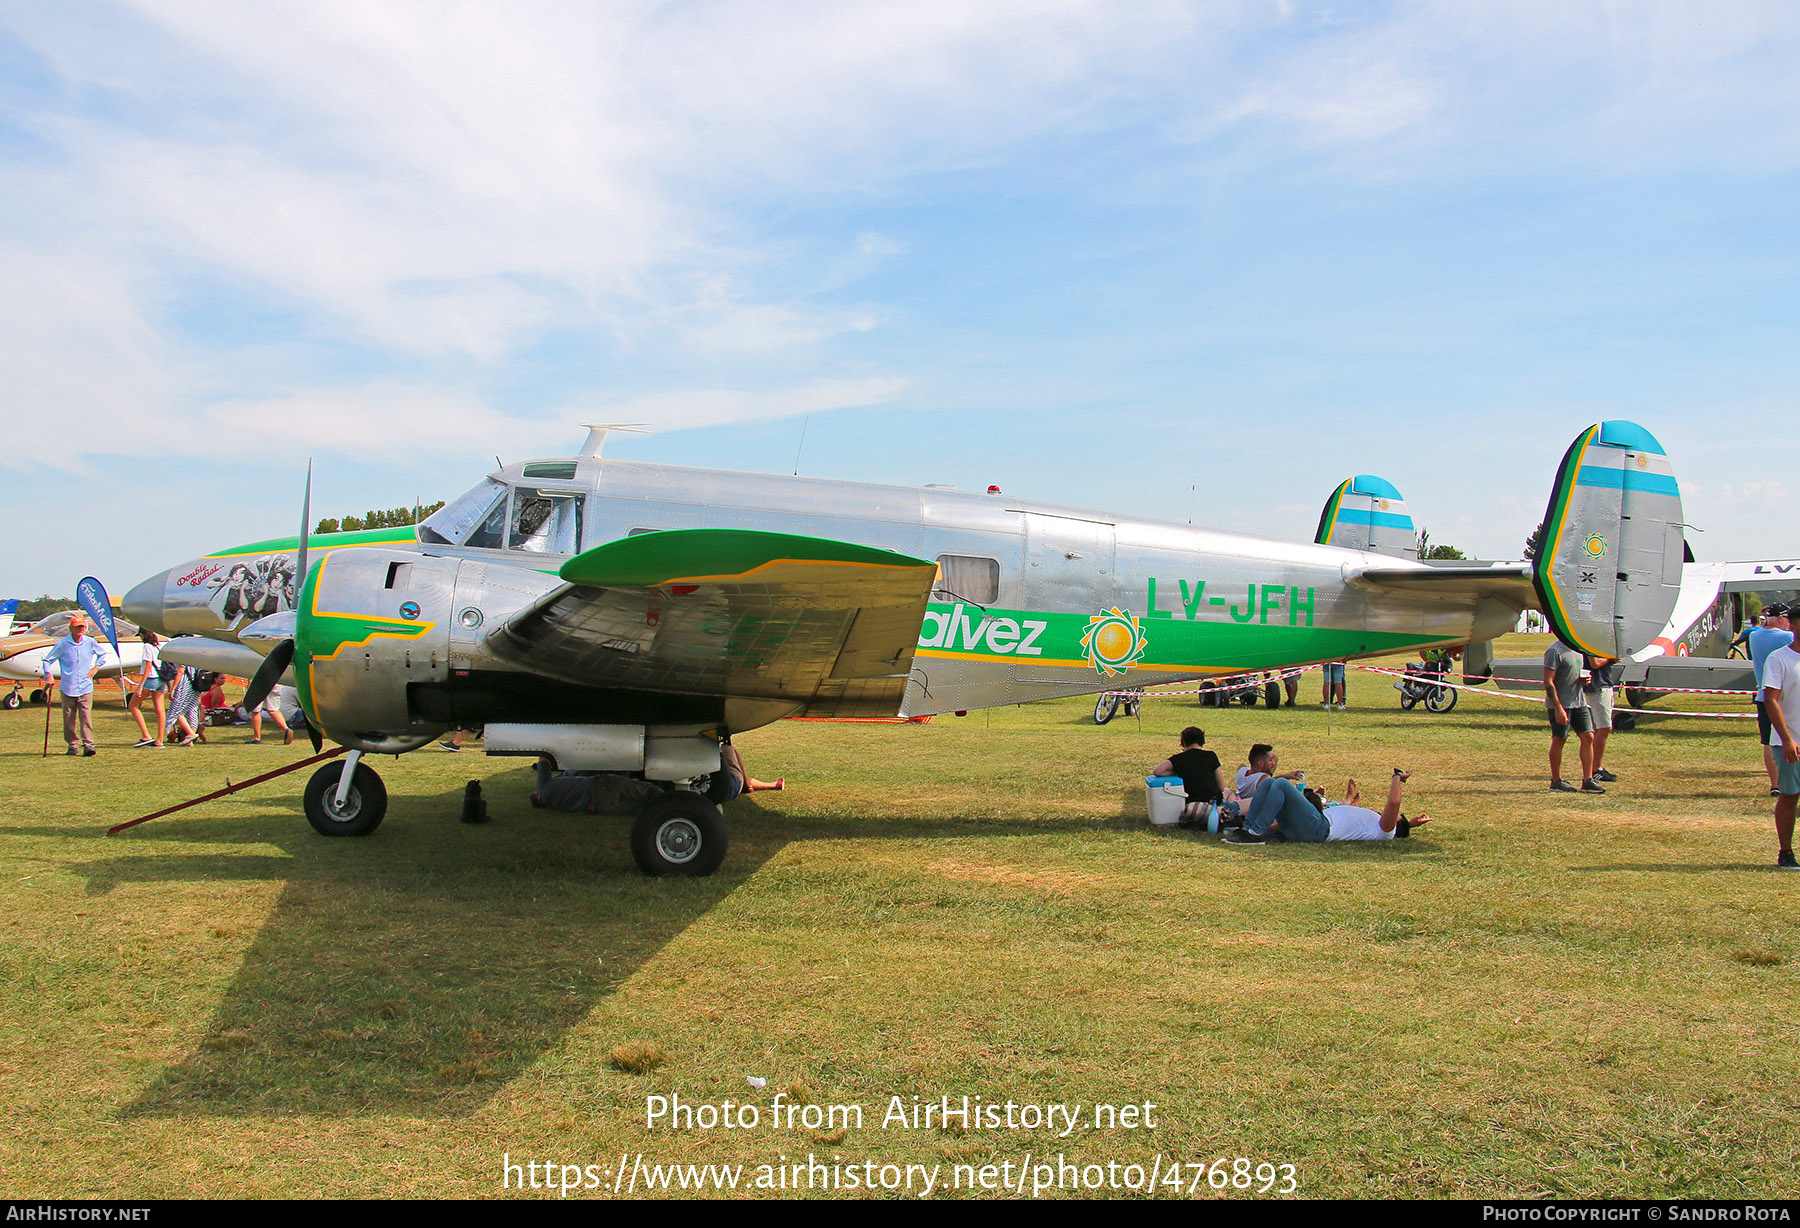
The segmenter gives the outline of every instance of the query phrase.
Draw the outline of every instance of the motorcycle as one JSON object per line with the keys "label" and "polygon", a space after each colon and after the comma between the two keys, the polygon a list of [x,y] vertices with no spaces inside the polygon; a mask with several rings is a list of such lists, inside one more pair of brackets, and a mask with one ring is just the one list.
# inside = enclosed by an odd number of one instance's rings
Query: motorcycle
{"label": "motorcycle", "polygon": [[1141,701],[1142,691],[1121,692],[1106,693],[1097,697],[1094,713],[1094,722],[1097,726],[1107,724],[1122,708],[1127,716],[1137,717]]}
{"label": "motorcycle", "polygon": [[1405,676],[1393,684],[1400,692],[1400,706],[1407,711],[1422,702],[1428,711],[1439,714],[1449,712],[1457,703],[1458,691],[1445,682],[1451,668],[1451,661],[1447,658],[1408,663]]}

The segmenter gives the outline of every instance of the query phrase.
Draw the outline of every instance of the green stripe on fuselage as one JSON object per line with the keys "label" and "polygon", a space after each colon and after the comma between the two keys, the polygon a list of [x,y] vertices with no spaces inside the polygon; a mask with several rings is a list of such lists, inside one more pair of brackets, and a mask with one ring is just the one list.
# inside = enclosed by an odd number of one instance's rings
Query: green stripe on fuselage
{"label": "green stripe on fuselage", "polygon": [[[417,541],[416,526],[393,527],[338,533],[309,534],[308,551],[334,549],[344,547]],[[204,557],[211,558],[254,556],[286,552],[297,552],[300,539],[296,536],[262,541],[212,552]]]}
{"label": "green stripe on fuselage", "polygon": [[[1147,641],[1146,654],[1128,673],[1217,673],[1264,669],[1458,643],[1464,638],[1322,627],[1156,618],[1138,620]],[[1082,635],[1089,625],[1089,615],[992,608],[986,610],[963,603],[931,603],[916,647],[918,656],[1082,669],[1096,675],[1082,648]]]}

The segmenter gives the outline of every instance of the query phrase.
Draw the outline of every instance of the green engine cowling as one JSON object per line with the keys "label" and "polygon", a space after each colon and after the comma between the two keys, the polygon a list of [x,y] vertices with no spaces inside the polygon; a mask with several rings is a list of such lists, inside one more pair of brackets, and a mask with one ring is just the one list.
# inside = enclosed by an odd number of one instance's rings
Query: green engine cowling
{"label": "green engine cowling", "polygon": [[309,721],[333,740],[355,749],[373,753],[400,753],[426,744],[445,730],[442,725],[417,721],[409,703],[409,686],[443,682],[449,673],[449,630],[457,561],[371,547],[330,552],[309,569],[300,593],[295,624],[295,655],[292,668],[299,699]]}

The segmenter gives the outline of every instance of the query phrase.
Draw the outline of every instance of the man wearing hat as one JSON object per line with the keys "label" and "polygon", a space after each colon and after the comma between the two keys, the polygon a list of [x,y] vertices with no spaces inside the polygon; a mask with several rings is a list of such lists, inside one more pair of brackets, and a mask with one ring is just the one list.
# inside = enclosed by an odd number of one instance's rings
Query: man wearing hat
{"label": "man wearing hat", "polygon": [[52,664],[60,664],[59,688],[62,702],[64,736],[69,757],[79,754],[90,757],[95,755],[92,713],[92,697],[94,678],[105,661],[105,651],[99,641],[87,634],[86,617],[79,612],[70,617],[70,633],[56,642],[43,658],[41,673],[44,686],[48,691]]}
{"label": "man wearing hat", "polygon": [[1791,608],[1777,602],[1764,610],[1761,625],[1750,632],[1747,643],[1753,664],[1756,709],[1765,767],[1768,776],[1771,796],[1779,796],[1777,752],[1771,747],[1771,720],[1767,710],[1763,691],[1766,663],[1774,652],[1793,643],[1795,638],[1790,622]]}

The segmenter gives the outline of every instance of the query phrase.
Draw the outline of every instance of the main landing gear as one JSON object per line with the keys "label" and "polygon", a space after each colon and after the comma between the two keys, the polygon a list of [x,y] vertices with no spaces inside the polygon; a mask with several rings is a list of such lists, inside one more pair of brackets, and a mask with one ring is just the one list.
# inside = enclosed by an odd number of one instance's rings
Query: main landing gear
{"label": "main landing gear", "polygon": [[630,840],[633,857],[642,871],[653,876],[705,877],[713,873],[722,862],[730,846],[726,826],[719,807],[702,795],[678,789],[644,806],[633,823]]}
{"label": "main landing gear", "polygon": [[[719,806],[705,794],[677,787],[645,804],[637,811],[629,839],[633,857],[642,872],[655,876],[706,877],[722,864],[729,847],[727,827]],[[388,801],[385,787],[377,772],[361,761],[362,752],[352,750],[339,762],[324,764],[311,776],[304,792],[304,811],[311,826],[321,835],[333,837],[367,836],[376,830],[384,819]]]}

